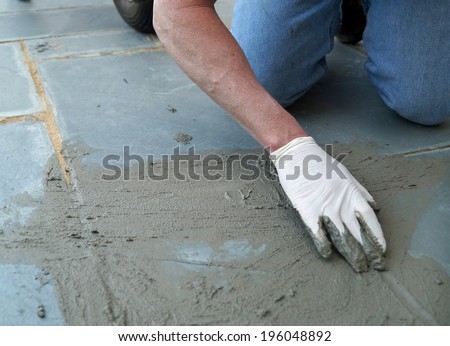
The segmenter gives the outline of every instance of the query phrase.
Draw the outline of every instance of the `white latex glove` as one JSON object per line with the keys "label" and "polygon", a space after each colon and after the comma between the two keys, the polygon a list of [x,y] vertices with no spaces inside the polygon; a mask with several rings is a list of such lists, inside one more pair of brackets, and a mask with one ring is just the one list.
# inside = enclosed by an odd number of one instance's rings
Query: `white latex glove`
{"label": "white latex glove", "polygon": [[330,156],[310,137],[301,137],[294,140],[271,154],[272,159],[278,172],[279,180],[286,194],[295,208],[299,213],[320,254],[327,259],[331,253],[331,245],[328,239],[327,234],[336,248],[345,258],[356,272],[366,271],[369,263],[376,270],[385,270],[384,254],[386,249],[386,244],[381,227],[373,210],[370,205],[374,205],[374,199],[362,185],[358,183],[343,165]]}

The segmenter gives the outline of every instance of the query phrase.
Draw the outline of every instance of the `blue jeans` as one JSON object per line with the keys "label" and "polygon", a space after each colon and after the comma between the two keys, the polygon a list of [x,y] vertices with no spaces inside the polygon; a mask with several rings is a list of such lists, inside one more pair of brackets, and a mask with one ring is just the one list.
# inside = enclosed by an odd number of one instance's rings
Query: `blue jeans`
{"label": "blue jeans", "polygon": [[[367,16],[367,24],[364,36],[364,42],[368,55],[365,67],[373,84],[386,104],[404,118],[420,124],[431,125],[438,124],[450,116],[450,0],[366,0],[364,5]],[[339,30],[341,0],[236,0],[233,21],[232,32],[244,51],[257,78],[270,94],[284,106],[292,104],[327,72],[325,57],[333,48],[334,35]]]}

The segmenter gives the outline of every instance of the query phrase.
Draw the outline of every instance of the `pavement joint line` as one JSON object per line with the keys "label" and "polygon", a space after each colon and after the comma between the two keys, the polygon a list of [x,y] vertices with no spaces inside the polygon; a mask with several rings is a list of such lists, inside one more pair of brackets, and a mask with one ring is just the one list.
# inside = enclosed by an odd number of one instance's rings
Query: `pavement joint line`
{"label": "pavement joint line", "polygon": [[69,38],[83,36],[92,36],[113,33],[135,32],[135,30],[126,28],[122,28],[120,29],[114,29],[95,31],[96,32],[88,31],[84,31],[67,33],[59,34],[41,35],[25,37],[21,38],[14,38],[2,40],[0,41],[0,45],[2,44],[17,43],[21,41],[40,40],[56,38],[63,38],[67,37]]}
{"label": "pavement joint line", "polygon": [[131,55],[149,52],[155,52],[164,51],[165,49],[162,45],[157,47],[151,47],[141,48],[122,50],[111,51],[97,52],[79,53],[62,56],[43,58],[38,58],[34,60],[35,62],[56,61],[60,60],[79,59],[87,58],[108,56],[123,55]]}
{"label": "pavement joint line", "polygon": [[40,121],[40,113],[35,113],[37,114],[20,115],[8,117],[0,117],[0,126],[8,124],[13,123],[23,122],[28,120],[35,121]]}
{"label": "pavement joint line", "polygon": [[[147,40],[151,43],[155,43],[156,44],[159,46],[163,47],[163,46],[161,42],[156,34],[146,34],[146,36]],[[133,31],[135,31],[134,29]]]}
{"label": "pavement joint line", "polygon": [[391,155],[388,156],[393,157],[406,157],[420,154],[433,152],[445,150],[450,148],[450,144],[445,144],[447,145],[437,146],[439,147],[426,148],[415,150],[407,152],[399,153]]}
{"label": "pavement joint line", "polygon": [[54,149],[55,155],[59,163],[62,173],[64,177],[67,189],[70,191],[70,182],[71,182],[68,165],[66,159],[63,154],[62,138],[56,123],[50,100],[44,89],[42,82],[35,63],[30,57],[24,41],[19,41],[20,47],[34,84],[37,92],[40,98],[41,111],[39,119],[44,122],[50,140]]}

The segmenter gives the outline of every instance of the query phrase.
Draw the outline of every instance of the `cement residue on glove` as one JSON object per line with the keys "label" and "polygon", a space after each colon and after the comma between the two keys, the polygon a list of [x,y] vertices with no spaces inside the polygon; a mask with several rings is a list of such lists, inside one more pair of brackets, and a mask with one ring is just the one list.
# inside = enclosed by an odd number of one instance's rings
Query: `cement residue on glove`
{"label": "cement residue on glove", "polygon": [[375,205],[374,199],[370,194],[350,173],[342,164],[330,156],[310,137],[302,137],[293,140],[281,148],[271,153],[271,157],[276,167],[281,185],[294,207],[299,213],[320,254],[327,259],[331,253],[331,241],[335,247],[349,263],[356,272],[366,271],[369,265],[375,269],[380,270],[385,270],[384,254],[386,250],[386,244],[380,224],[371,206]]}

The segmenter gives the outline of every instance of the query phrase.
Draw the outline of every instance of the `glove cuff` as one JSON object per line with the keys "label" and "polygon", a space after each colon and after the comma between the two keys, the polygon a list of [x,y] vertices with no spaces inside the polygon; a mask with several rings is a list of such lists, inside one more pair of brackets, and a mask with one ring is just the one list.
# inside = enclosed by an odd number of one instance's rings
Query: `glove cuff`
{"label": "glove cuff", "polygon": [[275,165],[277,163],[276,162],[280,157],[293,148],[300,146],[311,144],[316,144],[315,140],[312,137],[308,136],[306,137],[299,137],[294,139],[282,147],[278,149],[270,154],[270,158]]}

